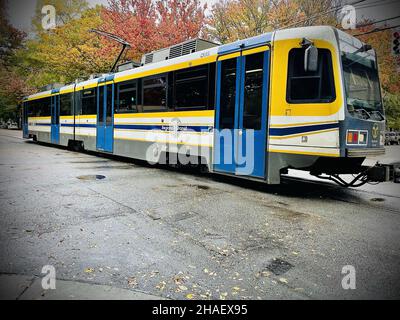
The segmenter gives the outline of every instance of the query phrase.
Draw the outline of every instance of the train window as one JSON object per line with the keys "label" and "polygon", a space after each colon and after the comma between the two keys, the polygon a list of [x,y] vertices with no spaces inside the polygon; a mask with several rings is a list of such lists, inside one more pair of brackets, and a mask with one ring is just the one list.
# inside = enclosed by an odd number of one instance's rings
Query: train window
{"label": "train window", "polygon": [[35,116],[34,105],[33,101],[27,101],[25,104],[25,106],[27,110],[26,112],[27,112],[28,117],[32,117]]}
{"label": "train window", "polygon": [[106,96],[106,125],[111,125],[112,123],[113,113],[112,109],[113,105],[113,89],[112,85],[108,85],[106,91],[107,89]]}
{"label": "train window", "polygon": [[262,107],[263,85],[263,76],[264,52],[256,54],[246,56],[245,76],[244,99],[243,128],[248,129],[261,130]]}
{"label": "train window", "polygon": [[330,51],[326,49],[318,49],[319,56],[318,69],[316,72],[309,72],[304,70],[304,59],[305,49],[292,49],[289,53],[288,85],[287,90],[287,101],[290,103],[330,103],[336,99],[333,75],[332,59]]}
{"label": "train window", "polygon": [[175,72],[174,98],[174,105],[177,110],[194,109],[203,109],[207,108],[208,96],[208,66],[201,66],[199,67],[195,67]]}
{"label": "train window", "polygon": [[73,113],[73,102],[72,95],[74,94],[70,93],[72,94],[62,94],[60,97],[60,115],[63,116],[72,115]]}
{"label": "train window", "polygon": [[215,75],[216,69],[216,63],[213,63],[208,65],[209,72],[208,85],[209,89],[208,100],[208,109],[213,110],[215,107],[215,91],[216,79]]}
{"label": "train window", "polygon": [[47,98],[45,98],[32,101],[32,116],[41,117],[46,117],[51,116],[51,108],[50,110],[51,102],[51,98],[49,97]]}
{"label": "train window", "polygon": [[117,103],[116,109],[115,107],[117,113],[126,113],[137,112],[137,82],[135,81],[130,81],[132,82],[118,84],[117,92],[116,105]]}
{"label": "train window", "polygon": [[102,87],[98,87],[98,91],[99,97],[98,101],[99,105],[97,113],[98,113],[98,123],[102,125],[104,124],[104,86],[100,86]]}
{"label": "train window", "polygon": [[97,107],[96,92],[96,88],[91,88],[93,89],[87,89],[82,91],[81,94],[81,101],[82,115],[92,115],[97,114]]}
{"label": "train window", "polygon": [[167,85],[166,76],[165,75],[144,79],[143,80],[143,111],[147,112],[160,111],[165,111],[167,108]]}
{"label": "train window", "polygon": [[220,129],[234,129],[235,117],[235,111],[236,89],[236,59],[231,59],[222,61],[221,66],[221,79],[220,118]]}

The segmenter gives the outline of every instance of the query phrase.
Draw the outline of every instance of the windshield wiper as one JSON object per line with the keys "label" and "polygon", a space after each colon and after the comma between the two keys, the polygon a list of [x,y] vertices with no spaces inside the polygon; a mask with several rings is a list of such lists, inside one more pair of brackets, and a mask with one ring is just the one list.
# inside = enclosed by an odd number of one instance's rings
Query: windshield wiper
{"label": "windshield wiper", "polygon": [[354,110],[352,110],[349,108],[349,112],[353,113],[359,118],[366,120],[371,118],[371,114],[365,109],[365,105],[366,105],[365,101],[360,100],[356,99],[351,99],[350,103],[348,103],[348,107],[351,107]]}

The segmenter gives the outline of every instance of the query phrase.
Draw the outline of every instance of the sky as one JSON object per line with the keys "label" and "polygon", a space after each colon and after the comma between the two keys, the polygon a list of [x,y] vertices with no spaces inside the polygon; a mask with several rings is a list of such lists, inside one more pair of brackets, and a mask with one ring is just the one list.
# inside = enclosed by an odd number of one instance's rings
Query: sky
{"label": "sky", "polygon": [[[400,15],[400,0],[367,0],[364,2],[359,4],[359,9],[356,10],[357,20],[362,20],[365,18],[377,21]],[[28,33],[31,31],[31,19],[34,14],[36,4],[36,0],[8,0],[7,10],[10,22],[16,27]],[[91,6],[95,6],[97,4],[107,5],[108,0],[88,0]],[[208,3],[209,9],[218,0],[201,0],[202,3]],[[400,25],[400,18],[388,22],[391,26]],[[354,0],[350,0],[347,2],[355,2]]]}

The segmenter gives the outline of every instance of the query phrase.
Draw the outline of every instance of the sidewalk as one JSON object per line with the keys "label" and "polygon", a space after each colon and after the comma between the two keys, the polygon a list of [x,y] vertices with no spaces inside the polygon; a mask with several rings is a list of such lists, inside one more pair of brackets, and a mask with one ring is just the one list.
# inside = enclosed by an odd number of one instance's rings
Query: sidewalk
{"label": "sidewalk", "polygon": [[56,290],[44,290],[41,285],[41,278],[33,276],[16,275],[0,274],[0,300],[161,300],[165,298],[146,294],[141,292],[130,290],[117,288],[105,285],[91,284],[73,281],[56,280]]}

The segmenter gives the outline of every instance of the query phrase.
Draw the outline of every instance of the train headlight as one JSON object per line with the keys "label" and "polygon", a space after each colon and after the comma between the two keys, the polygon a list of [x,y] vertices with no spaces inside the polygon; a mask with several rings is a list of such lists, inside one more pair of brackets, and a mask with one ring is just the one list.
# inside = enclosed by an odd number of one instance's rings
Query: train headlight
{"label": "train headlight", "polygon": [[366,145],[367,143],[368,132],[366,131],[360,131],[359,134],[359,138],[358,143],[361,144]]}

